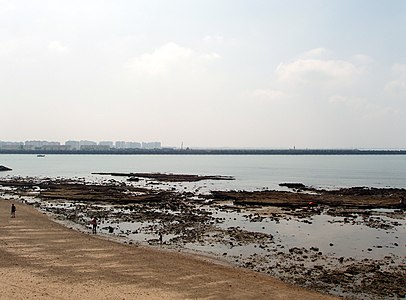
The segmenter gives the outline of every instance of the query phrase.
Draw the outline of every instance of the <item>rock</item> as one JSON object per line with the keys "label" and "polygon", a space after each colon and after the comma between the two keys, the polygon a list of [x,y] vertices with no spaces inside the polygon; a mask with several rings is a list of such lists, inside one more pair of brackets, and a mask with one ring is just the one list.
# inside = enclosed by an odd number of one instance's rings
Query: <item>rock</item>
{"label": "rock", "polygon": [[127,179],[127,181],[134,182],[138,182],[141,180],[139,178],[135,177],[131,177]]}
{"label": "rock", "polygon": [[13,170],[9,168],[4,166],[0,165],[0,171],[10,171]]}
{"label": "rock", "polygon": [[280,183],[279,186],[281,186],[293,189],[304,189],[307,187],[302,183]]}
{"label": "rock", "polygon": [[300,249],[296,247],[292,247],[294,248],[290,248],[289,251],[290,253],[299,254],[297,255],[302,255],[303,253],[304,252]]}

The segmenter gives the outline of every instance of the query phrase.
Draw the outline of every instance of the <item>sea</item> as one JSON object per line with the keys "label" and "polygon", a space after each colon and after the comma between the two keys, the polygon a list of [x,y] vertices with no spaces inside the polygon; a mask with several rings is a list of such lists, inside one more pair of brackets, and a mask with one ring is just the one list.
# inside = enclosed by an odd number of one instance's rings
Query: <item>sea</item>
{"label": "sea", "polygon": [[47,155],[41,158],[31,154],[0,154],[0,164],[9,167],[12,171],[0,172],[0,177],[20,176],[24,177],[77,178],[84,178],[88,180],[97,180],[101,176],[91,174],[98,172],[118,172],[129,173],[144,172],[207,175],[222,175],[233,176],[236,180],[228,181],[212,181],[208,184],[202,183],[206,189],[241,190],[282,189],[279,184],[283,182],[289,182],[302,183],[308,186],[329,189],[357,186],[406,188],[406,155],[59,155]]}

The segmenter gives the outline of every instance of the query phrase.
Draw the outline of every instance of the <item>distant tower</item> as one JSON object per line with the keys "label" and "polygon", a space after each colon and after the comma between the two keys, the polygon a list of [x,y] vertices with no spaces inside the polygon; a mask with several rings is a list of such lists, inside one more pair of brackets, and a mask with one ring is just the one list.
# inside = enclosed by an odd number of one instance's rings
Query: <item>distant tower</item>
{"label": "distant tower", "polygon": [[181,143],[181,150],[183,150],[183,140]]}

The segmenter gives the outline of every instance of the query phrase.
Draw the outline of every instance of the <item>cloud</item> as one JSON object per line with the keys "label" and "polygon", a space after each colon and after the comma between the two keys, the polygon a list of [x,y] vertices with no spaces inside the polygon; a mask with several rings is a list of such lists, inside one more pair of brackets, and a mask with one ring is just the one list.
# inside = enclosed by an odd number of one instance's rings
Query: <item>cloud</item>
{"label": "cloud", "polygon": [[328,98],[328,102],[331,104],[336,105],[342,105],[348,107],[352,109],[362,109],[367,103],[368,102],[364,99],[359,97],[349,96],[337,95],[333,95]]}
{"label": "cloud", "polygon": [[394,64],[392,67],[393,72],[400,74],[402,76],[406,77],[406,64]]}
{"label": "cloud", "polygon": [[286,93],[280,90],[266,89],[254,89],[250,94],[251,97],[263,99],[272,100],[278,100],[283,98],[287,96]]}
{"label": "cloud", "polygon": [[201,54],[200,57],[203,61],[209,61],[219,59],[222,57],[219,54],[215,53],[208,53],[206,54]]}
{"label": "cloud", "polygon": [[388,93],[394,95],[402,93],[406,91],[406,81],[402,80],[393,80],[386,84],[384,90]]}
{"label": "cloud", "polygon": [[17,6],[16,3],[8,2],[6,3],[1,3],[0,6],[0,13],[9,13],[13,11],[17,10]]}
{"label": "cloud", "polygon": [[281,83],[297,85],[316,85],[323,87],[322,85],[335,86],[345,86],[352,85],[356,80],[362,71],[351,63],[343,60],[332,60],[310,59],[299,59],[289,63],[282,63],[277,67],[276,72],[277,78]]}
{"label": "cloud", "polygon": [[128,60],[126,66],[137,74],[141,75],[156,76],[172,74],[176,72],[181,72],[194,73],[202,70],[207,63],[219,59],[220,55],[216,53],[201,53],[189,48],[183,47],[171,42],[164,45],[149,53],[145,53],[139,56],[134,57]]}
{"label": "cloud", "polygon": [[219,43],[224,42],[224,37],[220,35],[208,35],[203,38],[203,40],[204,42],[209,43],[216,42],[214,43]]}
{"label": "cloud", "polygon": [[328,98],[329,103],[335,106],[339,107],[343,107],[356,114],[364,118],[371,119],[375,119],[384,118],[388,116],[397,114],[399,111],[391,106],[387,106],[374,103],[370,103],[367,99],[361,97],[349,96],[338,95],[334,95]]}
{"label": "cloud", "polygon": [[53,53],[66,54],[70,52],[70,49],[62,44],[60,41],[55,41],[57,40],[49,42],[48,46],[48,50]]}
{"label": "cloud", "polygon": [[18,42],[15,40],[7,40],[5,41],[1,41],[0,44],[0,56],[7,55],[13,52],[17,49],[18,45]]}
{"label": "cloud", "polygon": [[396,76],[397,78],[389,82],[385,85],[384,90],[387,94],[392,95],[403,95],[406,91],[406,64],[396,64],[392,66],[392,71]]}
{"label": "cloud", "polygon": [[306,52],[302,55],[302,58],[309,58],[307,59],[321,58],[326,56],[329,55],[330,51],[328,49],[321,47],[317,48],[315,48],[310,50]]}
{"label": "cloud", "polygon": [[374,61],[375,60],[371,57],[367,55],[363,54],[356,54],[352,56],[351,57],[351,61],[356,64],[367,65],[369,65],[373,63]]}
{"label": "cloud", "polygon": [[[274,78],[269,85],[263,88],[252,91],[249,96],[264,99],[289,99],[291,103],[305,103],[316,106],[326,102],[326,98],[331,104],[342,105],[345,103],[345,107],[349,107],[348,99],[336,96],[343,93],[355,95],[363,83],[361,76],[366,70],[363,64],[352,63],[351,59],[345,60],[341,59],[325,58],[331,55],[331,51],[325,48],[319,48],[315,48],[303,53],[297,58],[287,63],[280,63],[274,72]],[[358,105],[354,97],[351,99],[352,105]]]}

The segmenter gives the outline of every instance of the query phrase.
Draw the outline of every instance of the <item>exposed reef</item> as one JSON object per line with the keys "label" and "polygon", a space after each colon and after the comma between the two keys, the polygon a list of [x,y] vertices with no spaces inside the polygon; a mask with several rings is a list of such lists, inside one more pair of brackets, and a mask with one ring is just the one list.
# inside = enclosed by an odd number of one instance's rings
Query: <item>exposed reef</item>
{"label": "exposed reef", "polygon": [[280,184],[292,188],[296,191],[295,192],[267,190],[263,191],[212,191],[213,198],[217,201],[233,201],[234,204],[241,205],[265,205],[283,207],[304,207],[322,205],[333,207],[362,208],[398,208],[400,199],[406,197],[406,189],[392,188],[379,188],[359,187],[343,188],[335,190],[326,190],[307,187],[302,184],[295,183],[293,184]]}
{"label": "exposed reef", "polygon": [[153,173],[109,173],[102,172],[98,173],[91,173],[97,175],[109,175],[114,176],[129,177],[132,181],[136,181],[136,178],[144,178],[151,179],[162,182],[195,182],[205,180],[234,180],[234,177],[230,176],[211,175],[211,176],[198,175],[184,174],[175,174]]}

